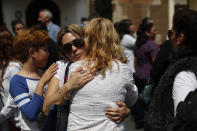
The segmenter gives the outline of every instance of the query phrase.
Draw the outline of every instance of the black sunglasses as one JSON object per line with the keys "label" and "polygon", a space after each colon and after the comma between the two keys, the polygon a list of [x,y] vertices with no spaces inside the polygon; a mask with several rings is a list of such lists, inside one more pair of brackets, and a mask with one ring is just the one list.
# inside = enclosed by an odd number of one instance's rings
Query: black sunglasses
{"label": "black sunglasses", "polygon": [[64,44],[62,50],[63,48],[64,53],[68,53],[72,51],[72,47],[73,45],[78,48],[80,48],[84,47],[84,43],[83,39],[79,38],[76,39],[68,43],[66,43]]}

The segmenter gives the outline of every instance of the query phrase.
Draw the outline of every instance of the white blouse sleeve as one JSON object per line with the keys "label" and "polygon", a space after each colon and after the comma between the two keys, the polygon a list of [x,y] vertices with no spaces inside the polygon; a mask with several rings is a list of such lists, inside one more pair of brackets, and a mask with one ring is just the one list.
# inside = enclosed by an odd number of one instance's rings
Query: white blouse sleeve
{"label": "white blouse sleeve", "polygon": [[125,34],[122,39],[121,41],[121,45],[122,43],[123,47],[128,48],[133,48],[135,45],[136,39],[135,39],[131,36],[127,34]]}
{"label": "white blouse sleeve", "polygon": [[132,107],[135,103],[137,101],[138,95],[138,90],[135,84],[134,83],[133,74],[131,69],[129,68],[124,68],[124,76],[127,78],[124,80],[127,80],[127,88],[126,86],[127,92],[125,102],[128,107]]}
{"label": "white blouse sleeve", "polygon": [[17,104],[15,104],[14,100],[11,96],[10,93],[8,97],[8,98],[5,104],[4,103],[4,107],[1,109],[0,114],[0,123],[1,123],[10,118],[13,116],[13,112],[17,109]]}
{"label": "white blouse sleeve", "polygon": [[125,102],[127,106],[131,108],[135,103],[137,101],[138,95],[138,91],[136,86],[133,82],[133,84],[129,84],[127,89],[126,100]]}
{"label": "white blouse sleeve", "polygon": [[5,73],[7,74],[5,75],[7,75],[8,72],[9,76],[10,79],[21,70],[21,68],[16,66],[11,66],[13,65],[9,66],[8,66],[7,70],[9,71]]}
{"label": "white blouse sleeve", "polygon": [[55,62],[58,64],[58,68],[57,73],[53,76],[59,80],[59,87],[61,88],[64,84],[64,76],[66,68],[66,67],[68,63],[62,60],[60,61]]}
{"label": "white blouse sleeve", "polygon": [[60,80],[63,78],[64,78],[65,68],[66,70],[67,63],[66,63],[63,61],[57,61],[56,63],[58,64],[58,68],[57,73],[53,76],[56,78]]}
{"label": "white blouse sleeve", "polygon": [[184,100],[190,91],[194,91],[197,87],[197,81],[194,73],[193,72],[185,71],[181,71],[183,72],[178,73],[176,77],[175,76],[175,80],[173,86],[172,95],[174,103],[174,110],[176,115],[176,109],[179,103],[179,102],[184,101]]}

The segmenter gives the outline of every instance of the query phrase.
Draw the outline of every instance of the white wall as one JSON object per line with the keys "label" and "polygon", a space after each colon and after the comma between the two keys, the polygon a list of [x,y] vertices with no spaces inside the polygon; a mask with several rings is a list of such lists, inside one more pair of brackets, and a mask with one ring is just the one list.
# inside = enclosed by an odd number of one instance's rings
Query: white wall
{"label": "white wall", "polygon": [[75,23],[76,24],[80,24],[80,21],[81,17],[88,17],[89,15],[89,0],[52,0],[58,5],[60,9],[61,15],[60,14],[61,20],[61,26],[63,26],[67,24]]}
{"label": "white wall", "polygon": [[189,0],[189,8],[193,10],[196,10],[197,12],[197,0]]}
{"label": "white wall", "polygon": [[[89,15],[89,0],[52,0],[59,6],[60,12],[60,20],[61,26],[72,23],[79,24],[80,24],[80,21],[81,17],[88,17]],[[12,31],[11,26],[11,21],[16,18],[15,17],[14,15],[17,10],[21,11],[22,15],[22,19],[21,19],[25,24],[25,13],[26,7],[34,0],[2,0],[3,18],[5,23],[6,23],[9,30]]]}
{"label": "white wall", "polygon": [[[172,24],[173,16],[175,12],[175,5],[187,5],[188,4],[187,0],[168,0],[168,2],[169,6],[168,4],[169,10],[168,8],[169,20],[168,18],[169,22],[169,25],[168,29],[171,29],[172,28]],[[197,1],[195,0],[193,0],[195,3],[195,4],[193,2],[193,5],[195,5],[197,4]],[[191,0],[189,0],[191,1],[193,1]]]}
{"label": "white wall", "polygon": [[175,7],[174,1],[172,0],[168,0],[168,9],[169,7],[168,12],[168,18],[169,16],[168,21],[169,25],[168,23],[168,28],[169,30],[172,29],[172,24],[173,18]]}
{"label": "white wall", "polygon": [[121,3],[117,0],[113,0],[112,3],[114,8],[113,9],[113,15],[112,13],[113,17],[112,15],[113,19],[112,17],[114,23],[119,21],[123,19],[128,19],[128,5],[129,7],[128,3]]}
{"label": "white wall", "polygon": [[17,10],[21,11],[22,15],[21,21],[22,20],[24,23],[25,21],[25,10],[28,5],[31,1],[29,0],[2,0],[2,4],[3,16],[4,21],[6,24],[9,30],[12,31],[11,25],[11,21],[15,19],[16,19],[14,15]]}
{"label": "white wall", "polygon": [[[187,0],[174,0],[175,5],[178,4],[183,5],[187,5]],[[171,1],[172,0],[170,0],[170,1]],[[194,1],[195,1],[196,0],[194,0]]]}

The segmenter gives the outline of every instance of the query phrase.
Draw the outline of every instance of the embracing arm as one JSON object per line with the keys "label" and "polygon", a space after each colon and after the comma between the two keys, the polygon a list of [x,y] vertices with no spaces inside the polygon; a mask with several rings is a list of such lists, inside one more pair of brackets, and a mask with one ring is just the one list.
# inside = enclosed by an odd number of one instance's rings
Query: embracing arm
{"label": "embracing arm", "polygon": [[17,75],[12,78],[10,82],[10,93],[14,101],[26,117],[30,120],[36,120],[38,115],[40,112],[42,108],[44,98],[43,97],[43,89],[45,85],[56,72],[57,68],[57,66],[56,64],[52,64],[52,66],[50,66],[41,78],[38,83],[35,91],[32,98],[31,97],[29,93],[29,88],[28,86],[25,78],[17,76]]}
{"label": "embracing arm", "polygon": [[126,67],[125,69],[124,67],[124,73],[123,73],[124,75],[122,76],[124,80],[127,80],[127,84],[125,85],[127,92],[125,98],[125,103],[121,102],[116,102],[116,104],[120,107],[116,108],[110,108],[106,109],[106,116],[110,119],[116,123],[118,123],[122,122],[125,118],[129,116],[131,107],[134,105],[137,100],[138,95],[138,91],[137,88],[134,83],[132,71],[130,68]]}
{"label": "embracing arm", "polygon": [[120,123],[121,122],[130,115],[130,110],[131,108],[137,100],[138,95],[137,91],[137,87],[133,84],[133,88],[128,88],[128,89],[126,97],[126,104],[122,102],[116,102],[116,104],[120,107],[116,108],[108,108],[106,109],[106,113],[105,113],[108,118],[116,123]]}
{"label": "embracing arm", "polygon": [[127,90],[126,98],[125,102],[128,107],[130,108],[134,105],[137,100],[138,96],[138,90],[135,84],[133,84],[129,86]]}
{"label": "embracing arm", "polygon": [[[50,80],[49,84],[46,94],[43,106],[43,109],[42,110],[45,115],[47,115],[49,110],[49,107],[53,104],[62,104],[64,100],[63,101],[63,97],[60,96],[58,92],[59,88],[59,79],[58,79],[54,77]],[[69,93],[65,93],[65,97],[69,95]],[[67,87],[63,86],[62,90]]]}
{"label": "embracing arm", "polygon": [[105,113],[108,118],[116,123],[120,123],[121,122],[130,115],[130,110],[126,105],[125,103],[121,102],[116,102],[116,104],[120,107],[116,108],[107,108]]}
{"label": "embracing arm", "polygon": [[91,71],[87,70],[85,73],[81,74],[80,72],[82,69],[83,68],[78,68],[70,74],[69,80],[65,83],[61,89],[59,87],[59,79],[53,77],[50,82],[49,85],[44,102],[43,107],[43,111],[45,115],[47,115],[49,110],[49,107],[53,104],[62,104],[64,102],[64,98],[67,98],[71,92],[82,87],[85,84],[90,81],[94,78],[95,72],[97,70],[93,70]]}
{"label": "embracing arm", "polygon": [[[35,93],[33,95],[32,100],[30,97],[28,88],[26,84],[22,80],[12,79],[10,83],[10,93],[12,97],[17,105],[27,118],[27,119],[32,120],[36,120],[36,119],[38,115],[41,110],[43,101],[44,98],[41,96]],[[15,78],[14,76],[13,78]]]}

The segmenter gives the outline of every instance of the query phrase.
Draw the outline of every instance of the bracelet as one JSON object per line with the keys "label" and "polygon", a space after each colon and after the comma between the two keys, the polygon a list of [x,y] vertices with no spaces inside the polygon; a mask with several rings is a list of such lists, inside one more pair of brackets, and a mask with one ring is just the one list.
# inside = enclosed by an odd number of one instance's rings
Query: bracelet
{"label": "bracelet", "polygon": [[70,95],[69,93],[68,97],[64,96],[60,88],[58,91],[58,94],[62,97],[63,97],[64,100],[68,100],[68,98]]}

